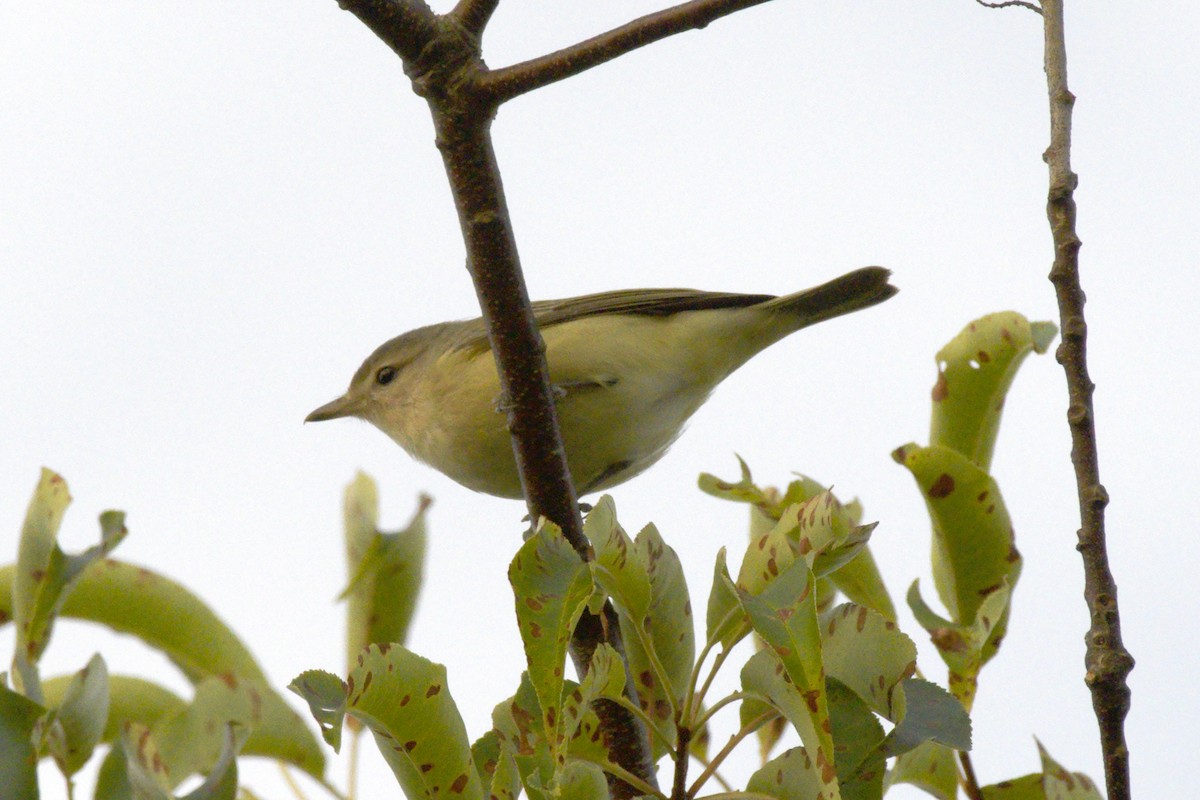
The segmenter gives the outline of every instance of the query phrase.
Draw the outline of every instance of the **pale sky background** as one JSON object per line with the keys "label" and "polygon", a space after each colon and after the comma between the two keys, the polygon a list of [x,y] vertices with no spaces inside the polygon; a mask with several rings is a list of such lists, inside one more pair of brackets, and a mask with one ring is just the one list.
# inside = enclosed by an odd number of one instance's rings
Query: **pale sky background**
{"label": "pale sky background", "polygon": [[[307,411],[341,393],[360,360],[383,340],[420,325],[478,314],[429,117],[390,50],[332,0],[206,3],[6,3],[0,6],[0,561],[13,560],[20,522],[42,464],[63,473],[74,495],[61,538],[74,551],[93,543],[102,509],[125,509],[131,534],[115,554],[167,574],[199,592],[246,641],[279,687],[308,667],[343,672],[341,490],[360,467],[379,480],[386,528],[405,524],[421,491],[434,495],[426,589],[408,645],[445,665],[472,739],[486,730],[493,705],[513,692],[523,663],[505,573],[521,533],[522,504],[473,494],[412,460],[373,427],[352,421],[301,426]],[[784,484],[796,469],[861,499],[878,526],[872,545],[897,604],[914,577],[929,588],[928,523],[912,478],[888,456],[901,443],[926,440],[935,351],[974,317],[1003,308],[1056,320],[1045,204],[1048,127],[1040,19],[1025,10],[988,11],[967,0],[830,3],[777,1],[655,45],[503,107],[493,129],[530,292],[537,299],[649,285],[786,294],[867,263],[889,266],[902,293],[884,306],[801,333],[765,352],[722,386],[658,467],[614,492],[620,518],[631,533],[652,519],[684,560],[695,607],[704,607],[716,549],[745,547],[745,511],[696,490],[699,471],[735,476],[737,451],[762,481]],[[1187,3],[1074,3],[1067,16],[1082,256],[1109,535],[1127,645],[1137,659],[1128,732],[1137,797],[1181,797],[1194,756],[1200,547],[1181,494],[1196,478],[1196,266],[1199,13]],[[1012,389],[993,469],[1011,510],[1025,561],[1007,642],[984,674],[975,714],[975,767],[985,783],[1037,770],[1036,735],[1065,766],[1103,780],[1095,724],[1083,678],[1084,605],[1062,371],[1050,356],[1030,358]],[[494,67],[539,55],[663,6],[652,2],[505,2],[485,36],[485,56]],[[126,638],[64,622],[43,663],[46,675],[76,670],[98,649],[113,669],[155,678],[183,692],[187,685],[165,660]],[[389,773],[370,747],[364,757],[363,797],[397,796]],[[242,777],[265,797],[286,797],[273,764],[248,762]],[[905,607],[901,625],[919,643],[924,671],[944,683],[944,668]],[[46,770],[43,797],[63,797],[63,785]],[[748,756],[727,771],[742,782],[752,766]],[[732,711],[713,731],[722,742],[734,723]],[[12,628],[0,632],[0,653],[11,653]],[[329,775],[344,784],[344,766],[334,758]],[[888,797],[925,796],[903,787]]]}

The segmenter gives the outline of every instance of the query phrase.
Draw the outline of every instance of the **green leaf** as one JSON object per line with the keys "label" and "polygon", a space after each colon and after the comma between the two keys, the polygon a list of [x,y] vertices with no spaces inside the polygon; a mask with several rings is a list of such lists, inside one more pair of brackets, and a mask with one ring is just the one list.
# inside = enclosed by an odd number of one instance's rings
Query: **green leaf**
{"label": "green leaf", "polygon": [[249,731],[261,723],[263,702],[262,685],[257,682],[241,680],[232,676],[206,678],[198,684],[192,702],[180,713],[162,719],[151,728],[157,762],[165,766],[168,787],[174,787],[192,774],[210,774],[218,769],[228,745],[228,725],[233,722],[241,731],[238,740],[239,748]]}
{"label": "green leaf", "polygon": [[714,578],[708,601],[706,617],[707,641],[711,643],[720,642],[723,649],[728,650],[749,632],[751,628],[746,614],[740,602],[726,564],[726,550],[722,547],[718,552],[714,568]]}
{"label": "green leaf", "polygon": [[948,748],[933,742],[927,742],[914,749],[897,757],[885,780],[885,788],[900,783],[915,785],[939,800],[956,800],[958,793],[958,775],[954,751]]}
{"label": "green leaf", "polygon": [[93,794],[94,800],[132,800],[133,792],[128,775],[127,758],[122,743],[123,725],[119,725],[118,733],[106,755],[100,765]]}
{"label": "green leaf", "polygon": [[741,479],[737,482],[727,482],[707,473],[703,473],[699,476],[698,483],[700,490],[715,497],[732,501],[766,505],[770,502],[763,490],[754,484],[750,470],[744,461],[738,456],[738,461],[741,473]]}
{"label": "green leaf", "polygon": [[738,587],[739,599],[749,616],[754,629],[782,664],[789,679],[804,698],[811,715],[812,729],[817,739],[807,737],[804,729],[800,730],[802,741],[819,763],[822,752],[831,758],[831,740],[828,733],[828,715],[824,695],[824,669],[822,658],[821,636],[816,614],[812,575],[805,560],[797,560],[759,595],[752,595]]}
{"label": "green leaf", "polygon": [[1046,800],[1046,794],[1043,785],[1043,775],[1039,772],[987,786],[981,787],[983,800]]}
{"label": "green leaf", "polygon": [[37,768],[37,754],[32,742],[35,726],[45,709],[22,695],[9,689],[0,680],[0,774],[0,786],[5,787],[5,800],[38,800]]}
{"label": "green leaf", "polygon": [[831,799],[838,797],[831,726],[824,687],[819,690],[801,689],[790,677],[778,655],[771,650],[760,650],[749,659],[741,671],[742,690],[757,700],[768,704],[784,716],[798,732],[807,753],[815,753],[813,769],[818,783]]}
{"label": "green leaf", "polygon": [[829,677],[827,681],[827,692],[835,754],[835,760],[839,787],[844,800],[879,800],[882,795],[882,783],[885,772],[885,757],[879,748],[884,740],[884,730],[869,707],[855,692],[835,678]]}
{"label": "green leaf", "polygon": [[226,724],[225,729],[226,734],[224,747],[218,760],[202,784],[193,791],[183,797],[182,800],[235,800],[238,794],[237,756],[246,737],[246,730],[235,724]]}
{"label": "green leaf", "polygon": [[955,451],[942,447],[922,448],[907,444],[892,455],[911,472],[922,492],[933,524],[933,574],[939,596],[955,622],[970,625],[984,599],[1006,580],[1012,585],[1018,575],[1020,556],[1015,546],[1011,521],[997,485],[988,474]]}
{"label": "green leaf", "polygon": [[[109,674],[107,684],[109,714],[100,741],[111,743],[120,736],[122,723],[126,721],[136,721],[150,726],[166,715],[179,713],[187,706],[186,701],[171,691],[155,683],[137,677]],[[61,706],[76,676],[55,676],[44,681],[43,685],[47,706],[53,708]]]}
{"label": "green leaf", "polygon": [[521,778],[514,757],[513,749],[502,740],[497,730],[490,730],[477,740],[471,747],[472,760],[482,785],[489,788],[489,797],[498,800],[516,800],[521,790]]}
{"label": "green leaf", "polygon": [[[149,646],[163,652],[195,684],[207,676],[237,675],[241,680],[258,681],[263,704],[262,723],[250,738],[255,750],[286,761],[312,775],[321,776],[325,758],[311,730],[267,682],[264,674],[248,649],[208,605],[182,585],[146,568],[112,559],[104,559],[91,565],[80,575],[59,609],[60,616],[99,623],[117,632],[135,636]],[[12,614],[12,590],[17,572],[11,564],[0,568],[0,622]]]}
{"label": "green leaf", "polygon": [[57,545],[57,536],[65,510],[71,499],[65,480],[53,471],[43,468],[40,479],[29,505],[20,540],[11,598],[12,614],[17,630],[13,677],[15,686],[37,702],[42,698],[35,665],[49,641],[54,621],[74,584],[87,567],[113,549],[126,535],[123,513],[110,511],[100,515],[101,537],[100,543],[77,555],[67,555]]}
{"label": "green leaf", "polygon": [[[567,740],[566,753],[574,759],[581,759],[607,770],[612,766],[608,745],[593,703],[603,700],[612,701],[621,699],[626,682],[626,675],[619,655],[609,644],[600,644],[594,652],[587,673],[580,685],[567,680],[563,711],[564,723],[562,735]],[[557,787],[563,782],[564,765],[560,762],[556,769],[554,783]],[[567,759],[566,767],[572,762]]]}
{"label": "green leaf", "polygon": [[645,619],[651,600],[651,588],[647,565],[638,550],[617,521],[614,503],[610,495],[603,495],[589,513],[584,523],[584,532],[592,546],[595,556],[589,563],[596,582],[614,601],[622,612],[634,621]]}
{"label": "green leaf", "polygon": [[170,780],[166,763],[160,756],[156,742],[149,728],[139,723],[131,722],[124,725],[121,740],[122,748],[126,756],[127,778],[134,800],[170,800]]}
{"label": "green leaf", "polygon": [[514,696],[496,706],[492,715],[493,725],[503,747],[513,754],[522,784],[532,798],[538,787],[552,783],[555,767],[555,763],[545,736],[540,705],[528,673],[523,673],[521,683]]}
{"label": "green leaf", "polygon": [[880,572],[869,546],[864,545],[853,558],[834,571],[828,576],[836,588],[844,594],[847,599],[855,603],[872,609],[894,623],[897,619],[895,607],[884,583]]}
{"label": "green leaf", "polygon": [[570,637],[593,592],[592,574],[586,564],[552,523],[547,523],[524,544],[510,564],[509,579],[514,590],[518,623],[526,654],[531,682],[537,694],[547,737],[558,765],[565,759],[562,711],[565,661]]}
{"label": "green leaf", "polygon": [[784,800],[811,800],[828,797],[823,792],[827,787],[827,783],[822,780],[819,769],[808,755],[803,747],[797,747],[788,750],[766,764],[752,775],[748,782],[746,792],[764,795]]}
{"label": "green leaf", "polygon": [[305,700],[325,740],[336,752],[340,752],[342,727],[346,710],[346,696],[348,689],[345,683],[337,676],[321,670],[308,670],[296,677],[287,688]]}
{"label": "green leaf", "polygon": [[482,799],[483,795],[479,777],[473,765],[465,727],[446,684],[445,667],[420,657],[400,645],[372,645],[364,651],[346,683],[346,710],[372,730],[380,750],[407,797],[442,798]]}
{"label": "green leaf", "polygon": [[[157,748],[157,739],[146,726],[128,722],[123,728],[120,745],[126,759],[125,782],[121,781],[115,770],[109,769],[103,783],[98,789],[104,791],[106,796],[130,796],[135,800],[171,800],[170,786],[179,779],[172,781],[162,753]],[[237,794],[237,777],[236,756],[246,736],[246,730],[234,723],[226,723],[211,732],[221,740],[220,751],[203,783],[187,795],[182,796],[180,800],[234,800]],[[127,787],[130,795],[122,794]]]}
{"label": "green leaf", "polygon": [[931,446],[941,446],[954,450],[985,471],[989,468],[998,432],[1004,400],[1021,363],[1031,351],[1044,353],[1058,330],[1049,322],[1030,323],[1021,315],[1012,311],[990,314],[973,322],[937,353],[939,375],[932,392],[933,406],[930,439]]}
{"label": "green leaf", "polygon": [[976,693],[977,677],[983,665],[998,646],[997,630],[1006,617],[1009,598],[1009,587],[1006,581],[985,596],[972,624],[960,625],[937,615],[924,601],[919,592],[919,584],[915,580],[908,593],[908,603],[917,621],[930,633],[931,639],[949,670],[949,685],[951,691],[967,709],[971,708]]}
{"label": "green leaf", "polygon": [[48,732],[47,741],[50,752],[63,774],[70,778],[89,760],[96,745],[101,740],[109,714],[108,675],[104,660],[97,654],[90,659],[87,665],[72,678],[61,702],[52,713],[55,720]]}
{"label": "green leaf", "polygon": [[739,572],[737,585],[751,594],[760,593],[797,559],[795,548],[789,535],[795,533],[797,526],[796,515],[801,506],[794,506],[770,529],[751,539],[745,552]]}
{"label": "green leaf", "polygon": [[1103,800],[1103,796],[1089,777],[1082,773],[1071,773],[1054,760],[1039,740],[1037,743],[1042,765],[1044,791],[1047,800]]}
{"label": "green leaf", "polygon": [[1027,775],[981,788],[984,800],[1103,800],[1103,795],[1089,777],[1081,773],[1070,773],[1051,757],[1042,744],[1037,742],[1043,772]]}
{"label": "green leaf", "polygon": [[900,683],[914,673],[916,668],[916,645],[895,624],[873,610],[847,602],[833,610],[826,619],[822,647],[826,674],[841,681],[866,702],[873,711],[894,722],[904,717],[904,692],[898,689]]}
{"label": "green leaf", "polygon": [[959,750],[971,750],[971,721],[966,711],[958,700],[945,690],[930,682],[916,678],[909,678],[902,683],[906,704],[906,713],[889,735],[886,744],[886,754],[892,756],[911,751],[929,741]]}
{"label": "green leaf", "polygon": [[415,611],[422,581],[426,543],[425,513],[432,501],[425,495],[420,496],[417,511],[405,529],[395,533],[385,533],[378,530],[378,498],[375,482],[361,471],[346,488],[344,498],[344,535],[348,570],[350,574],[349,584],[342,594],[347,600],[347,649],[348,669],[352,669],[360,652],[369,644],[404,643]]}
{"label": "green leaf", "polygon": [[[626,616],[620,616],[622,636],[630,669],[642,708],[669,735],[673,735],[672,699],[677,708],[682,703],[695,658],[695,634],[689,593],[681,563],[675,551],[665,543],[653,525],[647,525],[636,537],[634,547],[646,567],[650,583],[650,603],[646,616],[640,623],[663,673],[667,686],[660,681],[640,637],[634,629],[635,622]],[[651,743],[656,757],[666,753],[667,745],[652,735]]]}
{"label": "green leaf", "polygon": [[572,760],[561,770],[556,783],[555,796],[564,800],[609,800],[609,792],[604,772],[595,764]]}

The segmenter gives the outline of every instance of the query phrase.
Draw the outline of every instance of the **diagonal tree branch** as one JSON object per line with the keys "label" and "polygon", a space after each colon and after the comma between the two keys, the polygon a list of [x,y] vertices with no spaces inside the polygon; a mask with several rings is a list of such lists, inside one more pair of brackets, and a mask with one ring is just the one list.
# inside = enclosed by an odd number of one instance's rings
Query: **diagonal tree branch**
{"label": "diagonal tree branch", "polygon": [[489,20],[499,3],[499,0],[459,0],[456,6],[447,16],[456,19],[463,28],[477,37],[481,35]]}
{"label": "diagonal tree branch", "polygon": [[1074,99],[1068,88],[1062,0],[1042,0],[1045,40],[1045,67],[1050,103],[1051,143],[1044,156],[1049,168],[1049,190],[1047,212],[1056,252],[1050,278],[1056,290],[1063,338],[1056,355],[1065,370],[1069,396],[1068,420],[1072,438],[1072,460],[1076,474],[1081,520],[1077,547],[1084,561],[1085,585],[1084,592],[1092,623],[1086,639],[1086,676],[1099,726],[1109,800],[1129,800],[1129,756],[1122,725],[1130,707],[1130,690],[1125,679],[1135,663],[1121,639],[1116,585],[1110,569],[1106,550],[1104,512],[1109,496],[1100,482],[1093,402],[1094,385],[1089,377],[1086,360],[1087,328],[1084,316],[1085,296],[1080,284],[1078,255],[1081,243],[1076,233],[1076,209],[1073,193],[1078,181],[1070,163],[1071,128]]}
{"label": "diagonal tree branch", "polygon": [[638,18],[619,27],[564,49],[518,64],[490,71],[480,76],[479,90],[498,104],[524,93],[577,74],[649,44],[675,34],[705,27],[712,21],[740,10],[764,3],[769,0],[694,0]]}
{"label": "diagonal tree branch", "polygon": [[[637,20],[568,49],[493,73],[483,65],[480,41],[499,0],[460,0],[448,15],[435,15],[423,0],[340,0],[342,7],[352,12],[399,55],[416,92],[428,101],[466,247],[467,263],[486,324],[506,403],[514,453],[531,516],[552,519],[583,558],[591,558],[560,433],[542,341],[532,313],[490,134],[490,123],[500,102],[569,76],[667,36],[707,25],[709,21],[767,0],[695,0]],[[646,785],[658,787],[647,730],[627,708],[605,700],[594,704],[611,760]],[[584,614],[572,636],[570,653],[580,675],[585,675],[594,649],[603,641],[612,645],[626,662],[628,699],[637,704],[637,693],[620,638],[619,620],[610,602],[599,615]],[[642,794],[635,786],[609,775],[612,797],[621,800]]]}
{"label": "diagonal tree branch", "polygon": [[339,0],[340,7],[351,12],[365,24],[407,64],[418,62],[423,49],[434,39],[438,32],[437,17],[423,0]]}

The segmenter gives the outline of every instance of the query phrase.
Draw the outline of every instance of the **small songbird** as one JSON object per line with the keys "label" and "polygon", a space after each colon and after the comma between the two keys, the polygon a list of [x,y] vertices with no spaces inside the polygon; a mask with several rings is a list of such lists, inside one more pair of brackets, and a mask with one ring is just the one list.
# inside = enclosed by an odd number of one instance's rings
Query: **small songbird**
{"label": "small songbird", "polygon": [[[801,328],[883,302],[897,292],[882,267],[865,267],[811,289],[781,297],[675,289],[625,290],[532,304],[542,337],[569,467],[580,495],[607,489],[632,478],[657,462],[717,385],[758,352]],[[499,378],[482,319],[429,325],[398,336],[377,348],[357,370],[345,394],[309,413],[306,422],[354,416],[371,422],[412,455],[470,489],[512,499],[523,495],[502,407]]]}

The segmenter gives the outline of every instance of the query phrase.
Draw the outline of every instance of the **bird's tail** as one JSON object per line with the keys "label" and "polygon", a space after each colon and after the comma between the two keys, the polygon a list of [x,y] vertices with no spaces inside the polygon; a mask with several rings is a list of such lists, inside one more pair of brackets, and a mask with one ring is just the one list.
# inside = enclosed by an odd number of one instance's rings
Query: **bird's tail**
{"label": "bird's tail", "polygon": [[858,269],[820,285],[794,294],[778,297],[764,303],[759,307],[767,311],[792,317],[796,323],[794,330],[878,304],[893,296],[898,290],[888,282],[890,271],[877,265]]}

